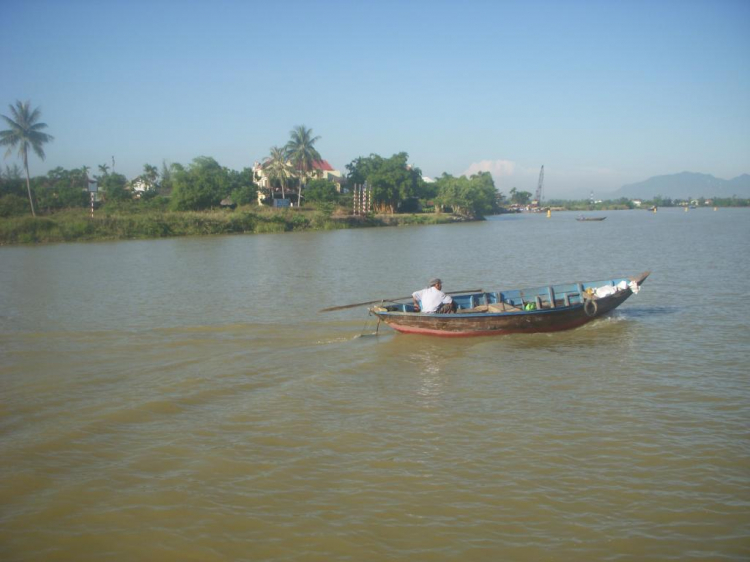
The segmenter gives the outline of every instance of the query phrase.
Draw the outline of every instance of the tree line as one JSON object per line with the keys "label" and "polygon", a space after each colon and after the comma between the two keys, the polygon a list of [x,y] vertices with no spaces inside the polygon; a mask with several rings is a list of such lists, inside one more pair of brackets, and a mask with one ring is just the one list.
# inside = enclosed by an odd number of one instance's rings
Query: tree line
{"label": "tree line", "polygon": [[375,154],[356,158],[346,166],[348,177],[338,185],[319,176],[315,165],[323,160],[315,145],[320,138],[304,125],[294,127],[286,145],[271,147],[268,155],[263,161],[262,170],[268,181],[267,194],[258,185],[259,177],[251,167],[238,171],[221,166],[213,157],[201,156],[186,165],[163,162],[161,169],[145,163],[143,173],[130,181],[105,164],[98,165],[98,173],[94,173],[86,166],[69,170],[57,167],[44,176],[30,177],[28,166],[29,152],[44,160],[44,146],[54,138],[43,131],[48,126],[40,121],[40,108],[32,109],[30,102],[18,102],[10,107],[10,116],[1,115],[9,129],[0,131],[0,145],[8,147],[6,157],[16,150],[24,168],[7,166],[0,176],[0,216],[14,216],[30,211],[35,216],[37,211],[48,214],[64,209],[88,207],[89,203],[88,185],[95,180],[99,188],[98,204],[115,208],[129,207],[134,211],[140,208],[180,211],[201,211],[218,207],[223,203],[242,206],[256,203],[260,191],[266,204],[272,204],[274,191],[280,188],[282,197],[286,198],[288,189],[296,195],[296,205],[349,207],[351,203],[350,186],[367,184],[374,208],[378,213],[419,212],[429,211],[450,212],[466,217],[478,218],[498,211],[501,198],[489,173],[483,172],[467,178],[444,174],[434,182],[425,182],[419,169],[408,164],[408,153],[401,152],[388,158]]}
{"label": "tree line", "polygon": [[[320,138],[304,125],[293,128],[285,145],[271,147],[261,166],[267,185],[259,187],[260,178],[255,169],[247,167],[240,171],[221,166],[213,157],[199,156],[186,165],[163,162],[161,168],[146,163],[141,174],[130,180],[105,164],[99,165],[96,173],[86,166],[69,170],[57,167],[43,176],[30,177],[28,164],[31,153],[44,160],[44,146],[55,139],[45,131],[48,125],[40,121],[42,111],[26,101],[9,106],[10,114],[0,116],[9,128],[0,131],[0,146],[7,147],[6,157],[16,153],[23,166],[9,165],[0,174],[0,217],[19,216],[29,212],[49,214],[66,209],[86,208],[90,204],[89,185],[92,180],[98,183],[97,205],[107,208],[135,212],[140,210],[203,211],[226,205],[241,206],[256,204],[260,199],[267,205],[272,204],[277,189],[283,198],[296,196],[296,205],[327,209],[329,213],[339,205],[345,212],[352,207],[351,187],[367,185],[373,209],[381,214],[435,212],[450,213],[469,218],[479,218],[502,211],[504,206],[524,207],[531,203],[531,193],[512,188],[507,201],[497,189],[489,172],[457,177],[445,173],[434,181],[425,181],[420,169],[408,163],[408,154],[403,151],[386,158],[377,154],[357,157],[346,165],[347,177],[339,185],[321,177],[317,165],[323,160],[315,145]],[[726,199],[715,198],[711,204],[719,206],[749,206],[750,200],[736,198]],[[593,208],[589,202],[550,202],[546,205],[557,205],[572,209]],[[604,203],[611,208],[634,208],[634,202],[625,199]],[[657,196],[649,205],[665,207],[681,203]],[[702,197],[698,204],[706,204]]]}

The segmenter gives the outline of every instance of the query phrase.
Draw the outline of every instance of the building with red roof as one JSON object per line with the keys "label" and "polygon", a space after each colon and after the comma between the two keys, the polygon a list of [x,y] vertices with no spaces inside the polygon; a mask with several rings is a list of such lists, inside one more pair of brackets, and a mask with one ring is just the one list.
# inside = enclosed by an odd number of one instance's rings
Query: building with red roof
{"label": "building with red roof", "polygon": [[[324,179],[332,182],[336,185],[337,191],[341,191],[344,180],[342,173],[331,166],[330,162],[321,159],[313,162],[313,176],[317,179]],[[259,193],[259,205],[264,197],[261,192],[269,190],[269,180],[261,163],[255,162],[253,170],[257,185],[262,189]],[[289,195],[294,194],[296,199],[297,189],[294,187],[288,187],[285,191],[285,195]],[[277,191],[280,195],[280,188],[274,188],[274,197]],[[291,162],[289,163],[290,170],[292,168]]]}

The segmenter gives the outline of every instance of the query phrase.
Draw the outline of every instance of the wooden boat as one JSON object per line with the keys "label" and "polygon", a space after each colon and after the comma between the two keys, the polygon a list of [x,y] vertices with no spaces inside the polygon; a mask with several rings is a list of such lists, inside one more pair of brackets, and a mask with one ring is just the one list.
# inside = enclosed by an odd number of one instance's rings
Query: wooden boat
{"label": "wooden boat", "polygon": [[576,219],[576,220],[581,222],[594,221],[602,221],[606,219],[606,215],[605,217],[585,217],[581,216]]}
{"label": "wooden boat", "polygon": [[450,337],[500,335],[515,333],[551,332],[572,329],[583,325],[610,312],[638,291],[650,272],[645,272],[637,276],[617,278],[600,281],[560,284],[533,288],[461,294],[452,297],[458,308],[455,313],[427,313],[415,312],[412,303],[381,303],[368,311],[399,332]]}

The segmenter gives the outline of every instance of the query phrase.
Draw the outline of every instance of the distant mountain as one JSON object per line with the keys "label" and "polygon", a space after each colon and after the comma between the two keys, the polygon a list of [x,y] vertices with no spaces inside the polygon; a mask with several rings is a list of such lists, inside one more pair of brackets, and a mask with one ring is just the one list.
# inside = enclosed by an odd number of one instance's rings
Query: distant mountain
{"label": "distant mountain", "polygon": [[614,198],[626,197],[631,198],[652,199],[657,196],[674,199],[725,197],[731,197],[735,195],[740,198],[750,198],[750,175],[744,174],[728,181],[712,175],[688,172],[682,173],[652,177],[642,182],[625,185],[614,192]]}

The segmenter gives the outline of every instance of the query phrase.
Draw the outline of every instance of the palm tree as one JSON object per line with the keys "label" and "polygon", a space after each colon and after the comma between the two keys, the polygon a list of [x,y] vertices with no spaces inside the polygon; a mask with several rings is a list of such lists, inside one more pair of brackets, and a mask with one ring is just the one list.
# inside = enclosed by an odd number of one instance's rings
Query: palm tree
{"label": "palm tree", "polygon": [[321,156],[314,147],[314,143],[321,138],[312,136],[312,129],[307,129],[303,124],[294,128],[290,133],[290,139],[285,148],[287,157],[291,162],[296,172],[299,179],[298,208],[301,203],[301,194],[304,180],[307,176],[314,168],[313,163],[317,161],[321,160]]}
{"label": "palm tree", "polygon": [[13,118],[3,115],[1,116],[11,128],[0,132],[0,145],[9,147],[4,157],[8,157],[17,146],[19,155],[22,159],[26,173],[27,187],[32,216],[36,216],[30,186],[30,179],[28,163],[28,152],[30,147],[44,161],[45,155],[42,145],[53,140],[52,136],[41,131],[47,127],[46,123],[37,122],[41,114],[40,108],[31,110],[29,100],[24,103],[17,100],[15,106],[9,105]]}
{"label": "palm tree", "polygon": [[98,166],[99,170],[103,176],[109,175],[108,174],[109,166],[106,164],[102,164]]}
{"label": "palm tree", "polygon": [[89,187],[89,178],[88,173],[91,168],[85,165],[80,168],[80,173],[81,177],[80,180],[82,185],[84,189],[88,191]]}
{"label": "palm tree", "polygon": [[272,194],[271,185],[271,180],[278,180],[281,185],[282,193],[282,198],[285,199],[285,189],[287,180],[291,177],[292,173],[287,159],[287,155],[285,149],[280,147],[275,146],[270,148],[270,155],[265,160],[263,164],[263,168],[269,180],[269,189]]}

